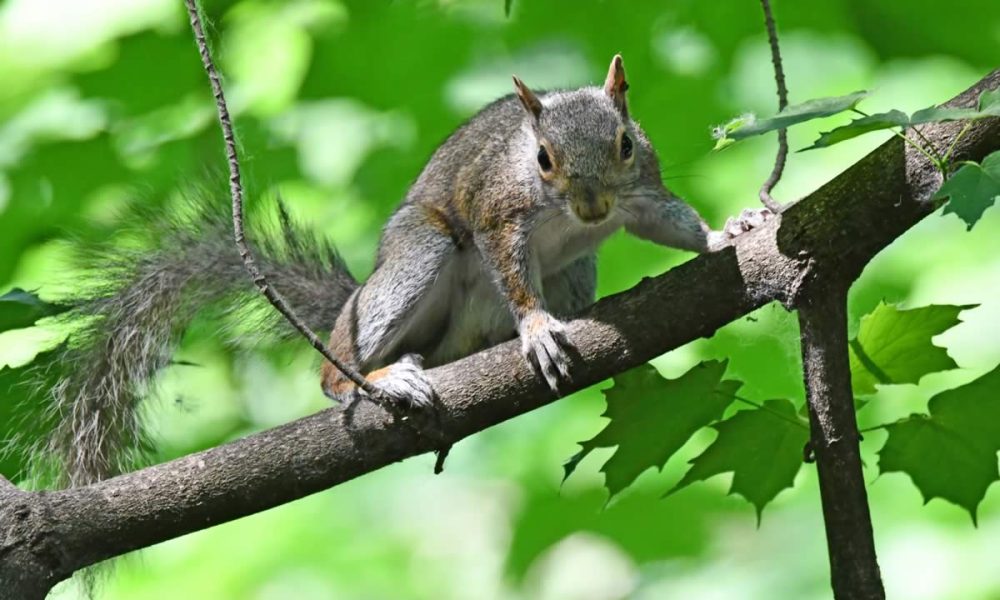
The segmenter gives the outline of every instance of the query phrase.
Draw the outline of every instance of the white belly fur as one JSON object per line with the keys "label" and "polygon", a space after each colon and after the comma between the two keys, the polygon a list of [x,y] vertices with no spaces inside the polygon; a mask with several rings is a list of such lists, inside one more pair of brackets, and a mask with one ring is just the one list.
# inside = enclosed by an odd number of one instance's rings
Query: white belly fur
{"label": "white belly fur", "polygon": [[[446,305],[445,332],[440,342],[426,359],[428,366],[443,364],[514,337],[515,325],[509,306],[495,284],[492,272],[483,262],[477,248],[471,247],[459,252],[442,271],[429,297]],[[593,252],[599,244],[621,226],[621,219],[614,216],[606,222],[595,226],[587,226],[566,215],[561,214],[544,223],[536,230],[530,241],[532,256],[536,262],[540,279],[533,284],[541,291],[541,278],[553,275],[580,257]]]}

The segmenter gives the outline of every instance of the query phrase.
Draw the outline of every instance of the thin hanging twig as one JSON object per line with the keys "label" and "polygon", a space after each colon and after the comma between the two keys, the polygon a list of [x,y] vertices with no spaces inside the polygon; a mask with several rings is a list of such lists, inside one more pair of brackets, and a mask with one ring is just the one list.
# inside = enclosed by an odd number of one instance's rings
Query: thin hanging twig
{"label": "thin hanging twig", "polygon": [[267,299],[308,341],[319,352],[349,379],[372,398],[381,404],[385,404],[380,391],[369,383],[362,374],[337,358],[308,326],[298,318],[279,292],[272,287],[259,269],[245,238],[243,218],[243,192],[234,131],[219,75],[213,60],[205,37],[199,10],[195,0],[184,0],[203,66],[210,82],[223,135],[228,165],[235,240],[245,267],[257,288]]}
{"label": "thin hanging twig", "polygon": [[[779,112],[787,107],[787,99],[788,93],[786,85],[776,28],[771,9],[770,0],[761,0],[774,69],[779,103]],[[771,173],[760,189],[759,196],[765,207],[776,214],[781,211],[782,205],[771,196],[771,192],[781,178],[788,153],[787,130],[783,128],[778,130],[779,149],[775,160],[775,164]]]}

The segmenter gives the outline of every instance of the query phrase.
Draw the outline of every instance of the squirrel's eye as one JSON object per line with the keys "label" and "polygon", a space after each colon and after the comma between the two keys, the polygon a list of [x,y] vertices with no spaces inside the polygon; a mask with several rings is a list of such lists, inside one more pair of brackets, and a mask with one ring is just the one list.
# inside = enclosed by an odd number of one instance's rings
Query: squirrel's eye
{"label": "squirrel's eye", "polygon": [[541,169],[545,172],[551,171],[553,166],[551,160],[545,147],[541,146],[539,149],[537,156],[538,163]]}
{"label": "squirrel's eye", "polygon": [[628,160],[632,157],[633,151],[633,144],[631,139],[627,134],[623,134],[621,141],[620,154],[622,160],[624,161]]}

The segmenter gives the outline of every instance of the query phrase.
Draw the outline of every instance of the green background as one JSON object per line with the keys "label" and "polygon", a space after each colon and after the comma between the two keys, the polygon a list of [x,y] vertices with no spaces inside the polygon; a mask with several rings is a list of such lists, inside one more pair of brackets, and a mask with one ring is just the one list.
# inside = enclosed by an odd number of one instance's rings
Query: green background
{"label": "green background", "polygon": [[[436,145],[477,108],[509,90],[512,72],[534,87],[567,87],[600,82],[615,51],[623,54],[630,83],[630,108],[662,156],[666,183],[715,225],[756,201],[756,190],[771,168],[775,139],[765,135],[713,155],[709,128],[741,112],[771,113],[776,102],[759,4],[753,0],[676,1],[515,0],[509,19],[500,0],[303,0],[287,2],[247,0],[205,3],[241,140],[247,180],[255,198],[281,193],[297,216],[334,240],[358,277],[370,271],[379,229]],[[600,467],[610,450],[593,451],[561,487],[562,463],[603,426],[602,384],[456,445],[443,475],[433,476],[431,456],[418,457],[290,505],[166,543],[121,561],[102,598],[148,598],[825,598],[830,596],[824,537],[814,468],[801,469],[796,484],[766,508],[758,528],[753,506],[727,493],[730,475],[717,476],[660,500],[716,433],[702,430],[661,473],[648,472],[606,508]],[[116,215],[130,200],[165,206],[181,184],[217,176],[224,163],[210,95],[178,0],[10,0],[0,5],[0,294],[17,285],[53,300],[75,286],[69,253],[59,238],[104,238],[116,230]],[[913,110],[945,100],[986,74],[1000,55],[1000,10],[994,0],[964,0],[945,4],[923,0],[777,0],[776,7],[792,102],[871,88],[864,110]],[[982,304],[939,340],[962,369],[926,377],[920,384],[881,389],[858,415],[863,426],[924,410],[932,393],[971,380],[1000,361],[1000,211],[992,208],[970,234],[956,217],[931,216],[874,260],[852,292],[852,327],[882,299],[914,306],[931,303]],[[188,336],[177,358],[199,365],[169,368],[148,411],[165,460],[324,408],[311,351],[231,354],[201,326]],[[876,477],[875,456],[886,434],[873,431],[863,441],[877,547],[889,597],[913,599],[1000,599],[1000,493],[989,490],[974,529],[964,510],[937,499],[927,505],[903,473]],[[747,382],[740,393],[756,400],[803,398],[795,319],[778,306],[769,307],[653,362],[671,378],[705,358],[730,358],[727,375]],[[614,293],[691,257],[618,235],[600,253],[600,294]],[[776,195],[784,201],[803,197],[888,137],[877,133],[823,151],[793,154]],[[60,339],[58,331],[42,327],[0,334],[0,364],[19,365]],[[792,149],[803,148],[843,118],[791,130]],[[64,586],[56,597],[74,598],[73,586]]]}

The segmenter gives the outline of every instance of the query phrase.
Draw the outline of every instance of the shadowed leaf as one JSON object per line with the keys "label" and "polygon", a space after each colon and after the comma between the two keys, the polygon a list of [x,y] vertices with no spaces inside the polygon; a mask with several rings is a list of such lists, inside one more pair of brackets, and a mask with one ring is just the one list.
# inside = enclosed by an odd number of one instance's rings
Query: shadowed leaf
{"label": "shadowed leaf", "polygon": [[948,198],[949,200],[944,209],[943,214],[953,213],[965,222],[968,230],[972,229],[987,209],[993,206],[1000,194],[1000,151],[991,154],[984,159],[982,164],[966,163],[945,182],[934,196],[935,199]]}
{"label": "shadowed leaf", "polygon": [[0,297],[0,332],[33,326],[36,321],[42,318],[55,315],[67,311],[68,307],[45,302],[34,294],[19,288],[15,288]]}
{"label": "shadowed leaf", "polygon": [[929,402],[929,414],[917,414],[886,427],[889,437],[879,453],[879,468],[882,473],[898,471],[908,473],[926,501],[939,497],[965,508],[975,523],[977,508],[990,485],[998,479],[997,453],[1000,449],[1000,366],[966,385],[936,394]]}
{"label": "shadowed leaf", "polygon": [[733,478],[729,493],[738,494],[754,505],[759,520],[763,509],[780,491],[793,485],[794,479],[802,464],[803,448],[809,438],[809,426],[799,420],[794,405],[787,399],[765,401],[764,408],[740,411],[728,419],[712,425],[718,432],[718,437],[704,452],[692,460],[690,469],[668,494],[673,493],[697,481],[705,480],[717,474],[732,472]]}
{"label": "shadowed leaf", "polygon": [[582,449],[566,466],[566,477],[584,457],[596,448],[618,447],[601,469],[606,475],[605,484],[612,497],[633,482],[642,472],[651,467],[662,468],[670,457],[699,429],[720,418],[742,383],[722,380],[727,362],[707,361],[696,366],[677,379],[664,379],[651,365],[644,365],[615,377],[615,386],[604,391],[607,401],[607,411],[603,414],[611,420],[606,427],[591,440],[581,443]]}

